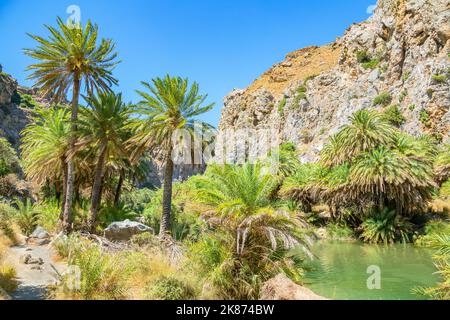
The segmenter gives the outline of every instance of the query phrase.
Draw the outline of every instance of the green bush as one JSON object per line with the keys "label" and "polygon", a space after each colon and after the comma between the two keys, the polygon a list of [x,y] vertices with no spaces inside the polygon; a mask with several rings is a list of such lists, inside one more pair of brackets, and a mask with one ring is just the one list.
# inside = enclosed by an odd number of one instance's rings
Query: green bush
{"label": "green bush", "polygon": [[111,224],[111,223],[116,222],[127,220],[134,220],[138,215],[123,203],[119,203],[118,205],[106,205],[101,208],[99,214],[97,221],[98,221],[98,225],[101,229],[105,228]]}
{"label": "green bush", "polygon": [[373,212],[371,216],[364,221],[360,227],[362,232],[360,238],[366,242],[373,243],[392,243],[399,241],[406,243],[410,241],[413,233],[413,225],[407,218],[397,215],[395,211],[385,208],[384,210]]}
{"label": "green bush", "polygon": [[357,61],[361,64],[364,69],[374,69],[379,65],[380,61],[378,58],[372,58],[368,52],[366,51],[358,51],[357,54]]}
{"label": "green bush", "polygon": [[444,74],[436,74],[432,76],[432,80],[437,83],[444,83],[448,80],[448,76]]}
{"label": "green bush", "polygon": [[287,101],[285,97],[283,97],[280,101],[278,105],[278,111],[280,115],[283,115],[284,113],[284,109],[286,105]]}
{"label": "green bush", "polygon": [[103,252],[101,248],[92,244],[86,244],[80,247],[71,247],[68,256],[68,264],[79,268],[81,277],[80,286],[77,288],[73,288],[69,285],[72,279],[63,276],[62,284],[62,288],[65,294],[73,299],[94,300],[98,299],[115,300],[123,299],[126,295],[126,289],[127,273],[124,259],[118,254],[109,253]]}
{"label": "green bush", "polygon": [[7,237],[12,243],[16,243],[17,241],[16,234],[13,228],[13,221],[14,217],[16,214],[16,210],[12,207],[9,205],[4,203],[0,203],[0,233],[1,233]]}
{"label": "green bush", "polygon": [[45,229],[50,232],[56,231],[58,226],[61,209],[56,201],[47,201],[42,203],[35,206],[35,210],[37,213],[37,224]]}
{"label": "green bush", "polygon": [[39,213],[36,208],[31,202],[31,200],[27,198],[24,201],[18,200],[14,203],[18,208],[14,217],[14,220],[17,224],[23,233],[28,237],[34,230],[37,227],[39,219]]}
{"label": "green bush", "polygon": [[429,114],[427,110],[423,109],[420,111],[419,118],[420,122],[426,127],[430,127],[431,125],[431,119]]}
{"label": "green bush", "polygon": [[384,92],[379,95],[373,100],[373,105],[376,106],[380,105],[385,106],[389,105],[392,101],[392,97],[390,93],[386,92]]}
{"label": "green bush", "polygon": [[24,95],[20,95],[20,102],[19,106],[23,108],[31,108],[33,109],[39,106],[38,104],[31,95],[27,94],[22,94]]}
{"label": "green bush", "polygon": [[414,104],[412,104],[408,106],[408,108],[410,111],[414,111],[416,109],[416,105]]}
{"label": "green bush", "polygon": [[400,110],[398,105],[392,105],[384,110],[383,114],[383,118],[390,122],[392,124],[396,126],[401,126],[406,120],[404,116],[402,114]]}
{"label": "green bush", "polygon": [[152,197],[155,195],[155,191],[145,188],[141,189],[137,189],[130,192],[124,193],[121,198],[124,205],[137,215],[141,215],[146,207],[151,201]]}
{"label": "green bush", "polygon": [[355,235],[352,229],[348,226],[344,224],[332,223],[331,223],[326,226],[327,233],[327,237],[332,240],[350,240],[355,238]]}
{"label": "green bush", "polygon": [[156,300],[190,300],[194,299],[196,295],[193,287],[186,283],[174,277],[163,276],[148,284],[145,295],[147,299]]}
{"label": "green bush", "polygon": [[[19,159],[17,155],[15,150],[11,147],[10,143],[4,138],[0,137],[0,177],[3,177],[7,175],[12,173],[17,174],[21,171]],[[0,193],[1,195],[1,190]]]}

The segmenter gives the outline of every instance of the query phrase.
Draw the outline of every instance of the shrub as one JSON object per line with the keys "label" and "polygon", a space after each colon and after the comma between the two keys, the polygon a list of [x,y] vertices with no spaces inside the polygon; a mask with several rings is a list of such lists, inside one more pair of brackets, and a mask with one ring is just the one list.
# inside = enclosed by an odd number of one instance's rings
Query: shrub
{"label": "shrub", "polygon": [[22,94],[24,95],[20,95],[20,107],[25,108],[33,108],[33,109],[39,106],[38,104],[31,95],[27,94]]}
{"label": "shrub", "polygon": [[431,125],[431,119],[429,114],[427,110],[423,109],[420,111],[419,118],[420,122],[426,127],[430,127]]}
{"label": "shrub", "polygon": [[[15,150],[12,148],[10,143],[4,138],[0,137],[0,177],[3,177],[9,174],[15,173],[16,174],[20,172],[20,164]],[[0,195],[2,192],[0,189]]]}
{"label": "shrub", "polygon": [[148,284],[145,295],[147,299],[158,300],[190,300],[195,298],[195,291],[193,287],[186,283],[174,277],[169,277],[163,276]]}
{"label": "shrub", "polygon": [[14,220],[25,235],[28,236],[33,232],[37,225],[39,217],[39,213],[36,210],[35,206],[32,205],[31,200],[27,198],[23,201],[17,200],[15,203],[18,208],[14,216]]}
{"label": "shrub", "polygon": [[353,230],[348,226],[344,224],[332,223],[331,223],[326,226],[327,234],[327,238],[331,239],[332,240],[350,240],[355,238],[355,236]]}
{"label": "shrub", "polygon": [[286,97],[283,97],[280,101],[278,105],[278,111],[280,115],[283,115],[284,113],[284,109],[286,105],[287,102]]}
{"label": "shrub", "polygon": [[0,288],[4,289],[7,292],[12,292],[16,290],[18,286],[18,282],[16,279],[17,275],[16,271],[13,266],[7,265],[0,265]]}
{"label": "shrub", "polygon": [[444,83],[448,80],[448,76],[444,74],[436,74],[432,76],[432,80],[437,83]]}
{"label": "shrub", "polygon": [[435,234],[431,236],[427,244],[427,246],[436,250],[436,252],[433,256],[434,263],[439,272],[437,272],[443,280],[434,287],[426,288],[421,287],[413,289],[413,293],[428,297],[434,300],[450,300],[450,236],[448,232],[445,234]]}
{"label": "shrub", "polygon": [[101,229],[105,228],[114,222],[122,221],[127,220],[134,220],[138,215],[123,203],[119,203],[117,206],[111,205],[107,205],[101,208],[97,221],[100,228]]}
{"label": "shrub", "polygon": [[362,232],[360,237],[365,241],[371,243],[392,243],[399,241],[405,243],[410,241],[413,230],[413,224],[404,217],[397,215],[395,211],[386,208],[381,211],[376,211],[367,219],[363,222],[360,228]]}
{"label": "shrub", "polygon": [[372,58],[368,52],[366,51],[358,51],[357,54],[357,61],[361,64],[364,69],[374,69],[379,65],[380,61],[378,58]]}
{"label": "shrub", "polygon": [[37,215],[37,224],[50,232],[56,231],[59,221],[60,211],[60,207],[56,201],[49,201],[36,205],[34,210],[36,211]]}
{"label": "shrub", "polygon": [[375,106],[380,105],[385,106],[389,105],[392,101],[392,97],[390,93],[386,92],[384,92],[379,95],[373,100],[373,105]]}
{"label": "shrub", "polygon": [[390,122],[392,124],[396,126],[401,126],[406,120],[404,116],[402,114],[400,110],[398,105],[392,105],[384,110],[383,114],[383,118]]}
{"label": "shrub", "polygon": [[416,107],[416,105],[414,104],[412,104],[408,106],[408,108],[410,111],[414,111]]}
{"label": "shrub", "polygon": [[146,207],[151,201],[151,200],[156,193],[150,189],[144,188],[142,189],[137,189],[126,193],[122,195],[121,199],[123,204],[131,211],[138,215],[141,215]]}
{"label": "shrub", "polygon": [[103,299],[110,300],[123,299],[126,295],[126,282],[128,274],[125,271],[125,262],[119,254],[108,253],[102,252],[101,248],[96,245],[88,244],[77,250],[75,247],[69,254],[68,259],[69,265],[78,267],[81,275],[80,284],[79,288],[73,288],[68,284],[71,284],[71,279],[66,276],[62,280],[62,289],[66,296],[76,299],[90,300]]}
{"label": "shrub", "polygon": [[400,96],[399,99],[400,104],[402,102],[403,102],[408,95],[408,93],[405,89],[404,92],[403,90]]}
{"label": "shrub", "polygon": [[13,226],[13,218],[16,213],[16,210],[10,206],[6,204],[0,203],[0,239],[3,235],[4,236],[12,243],[17,243],[16,233]]}

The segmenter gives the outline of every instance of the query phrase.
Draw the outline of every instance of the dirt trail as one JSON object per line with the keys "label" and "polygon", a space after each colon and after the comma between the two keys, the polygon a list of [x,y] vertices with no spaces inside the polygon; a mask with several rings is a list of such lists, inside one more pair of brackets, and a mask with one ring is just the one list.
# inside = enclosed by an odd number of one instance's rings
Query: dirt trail
{"label": "dirt trail", "polygon": [[[57,280],[57,274],[55,269],[61,274],[63,273],[66,267],[63,263],[53,261],[52,257],[54,253],[53,249],[49,245],[41,246],[36,246],[25,244],[10,248],[7,260],[8,263],[15,267],[19,284],[18,289],[10,295],[13,300],[45,300],[48,286],[54,284]],[[32,265],[21,263],[21,257],[27,254],[31,254],[34,258],[41,258],[44,263],[36,269],[38,265]]]}

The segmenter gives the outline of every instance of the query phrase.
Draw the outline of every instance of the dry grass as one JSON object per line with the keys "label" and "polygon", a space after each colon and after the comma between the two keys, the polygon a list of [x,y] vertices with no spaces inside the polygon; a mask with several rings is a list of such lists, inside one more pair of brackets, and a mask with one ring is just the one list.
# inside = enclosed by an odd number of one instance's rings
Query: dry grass
{"label": "dry grass", "polygon": [[303,80],[329,70],[337,65],[341,49],[337,44],[330,44],[320,47],[311,46],[288,54],[285,61],[275,65],[256,80],[246,89],[246,94],[249,95],[259,89],[264,88],[271,92],[276,97],[280,96],[291,83],[296,81]]}
{"label": "dry grass", "polygon": [[450,201],[449,199],[445,200],[441,199],[434,199],[429,205],[430,210],[434,213],[444,213],[449,214],[450,212]]}

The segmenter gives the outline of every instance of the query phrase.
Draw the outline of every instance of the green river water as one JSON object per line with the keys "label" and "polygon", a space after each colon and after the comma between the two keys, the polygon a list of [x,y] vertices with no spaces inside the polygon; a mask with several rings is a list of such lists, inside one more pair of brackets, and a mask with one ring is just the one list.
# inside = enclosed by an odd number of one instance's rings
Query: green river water
{"label": "green river water", "polygon": [[[408,245],[399,244],[391,245],[368,245],[356,242],[319,242],[313,248],[313,253],[317,258],[311,263],[310,270],[306,273],[305,285],[320,295],[331,299],[348,300],[396,300],[400,299],[405,300],[425,299],[423,297],[412,294],[411,289],[418,286],[434,286],[439,280],[439,276],[434,274],[436,271],[431,258],[433,251]],[[367,280],[372,274],[367,273],[369,266],[378,266],[381,273],[381,288],[369,290],[367,286]]]}

